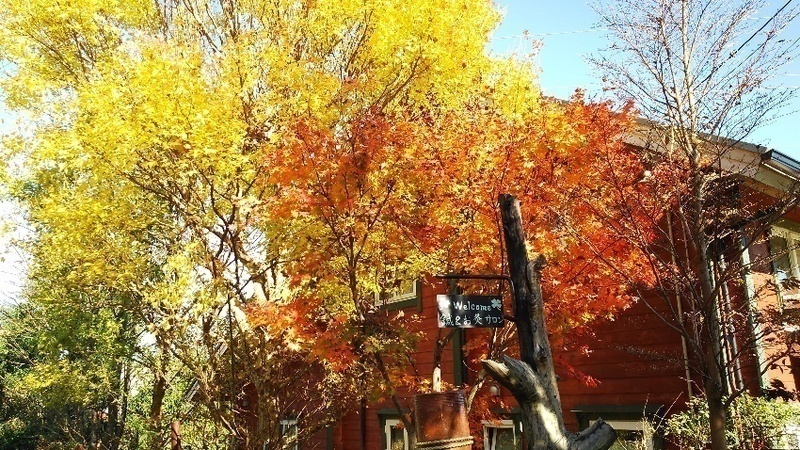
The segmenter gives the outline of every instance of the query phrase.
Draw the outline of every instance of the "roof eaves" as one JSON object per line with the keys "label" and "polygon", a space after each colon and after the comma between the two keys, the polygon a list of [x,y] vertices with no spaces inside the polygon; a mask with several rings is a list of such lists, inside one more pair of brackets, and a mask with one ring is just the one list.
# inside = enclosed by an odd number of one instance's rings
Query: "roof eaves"
{"label": "roof eaves", "polygon": [[761,158],[762,164],[791,176],[796,177],[800,176],[800,161],[797,160],[779,151],[771,149],[761,153]]}

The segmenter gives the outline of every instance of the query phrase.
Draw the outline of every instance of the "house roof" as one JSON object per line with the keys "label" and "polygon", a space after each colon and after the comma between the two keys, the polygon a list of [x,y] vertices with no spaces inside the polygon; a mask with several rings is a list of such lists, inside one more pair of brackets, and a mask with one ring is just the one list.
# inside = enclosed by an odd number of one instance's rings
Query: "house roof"
{"label": "house roof", "polygon": [[[729,139],[725,137],[701,134],[707,141],[723,145],[725,150],[720,153],[720,165],[723,170],[732,173],[736,173],[780,191],[797,190],[797,186],[800,181],[800,161],[789,156],[777,150],[739,140]],[[634,129],[625,139],[626,143],[643,148],[661,145],[658,138],[664,127],[646,118],[637,117]]]}
{"label": "house roof", "polygon": [[763,164],[789,173],[794,176],[800,175],[800,161],[797,160],[775,149],[769,149],[761,153],[761,159]]}

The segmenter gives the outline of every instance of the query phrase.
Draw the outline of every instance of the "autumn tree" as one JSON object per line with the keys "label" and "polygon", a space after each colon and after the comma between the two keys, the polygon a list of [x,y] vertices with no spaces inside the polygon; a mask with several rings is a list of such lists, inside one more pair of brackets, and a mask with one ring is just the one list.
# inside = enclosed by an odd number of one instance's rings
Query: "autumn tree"
{"label": "autumn tree", "polygon": [[[608,318],[632,301],[628,290],[602,260],[607,259],[630,270],[638,265],[637,255],[629,245],[608,234],[592,213],[592,208],[606,208],[635,190],[636,176],[616,181],[603,163],[605,157],[612,154],[617,168],[632,175],[643,172],[639,161],[622,143],[630,118],[626,111],[612,111],[608,104],[591,104],[578,95],[568,102],[556,102],[540,99],[526,102],[530,109],[516,109],[520,116],[505,116],[482,105],[464,122],[475,124],[474,128],[443,134],[447,144],[433,143],[443,149],[438,156],[446,183],[436,210],[445,212],[439,223],[443,231],[439,239],[447,245],[449,260],[442,266],[455,273],[507,273],[497,197],[504,190],[520,197],[527,212],[521,225],[530,237],[529,245],[551,262],[540,279],[546,300],[544,310],[555,362],[560,375],[588,379],[558,359],[565,350],[578,350],[574,339],[580,335],[591,335],[591,322],[600,318]],[[487,347],[475,353],[478,360],[500,360],[501,354],[516,355],[511,333],[500,340],[487,336]],[[553,433],[537,433],[539,426],[525,428],[532,433],[531,445],[546,445],[548,435],[564,437],[557,445],[567,445],[568,438],[554,421],[561,415],[559,403],[555,401],[553,413],[547,421]],[[636,279],[642,285],[651,283],[646,273]],[[487,374],[482,370],[477,377],[478,384]],[[546,368],[537,366],[536,370],[546,373]],[[584,245],[583,241],[591,241],[594,247]]]}
{"label": "autumn tree", "polygon": [[[357,399],[366,402],[406,383],[406,361],[416,339],[405,319],[386,315],[375,298],[426,272],[503,272],[497,193],[514,192],[533,210],[525,225],[537,249],[553,260],[548,312],[558,345],[570,345],[564,334],[626,305],[630,297],[595,253],[626,266],[633,263],[628,248],[605,235],[580,198],[599,208],[628,191],[608,189],[593,148],[605,145],[620,167],[637,173],[638,163],[623,152],[620,139],[629,117],[578,97],[564,104],[540,98],[530,61],[496,60],[485,55],[485,42],[500,17],[489,1],[198,1],[62,3],[9,1],[0,6],[0,51],[9,68],[2,79],[6,105],[30,119],[25,130],[5,140],[4,161],[24,164],[8,181],[34,230],[30,242],[36,275],[70,296],[42,292],[50,303],[110,300],[102,306],[129,313],[148,348],[152,432],[163,431],[162,405],[176,366],[195,380],[193,397],[238,445],[277,448],[290,442],[278,434],[280,420],[297,413],[301,441],[340,416]],[[326,386],[293,398],[283,395],[289,385]],[[572,231],[596,244],[591,252]]]}
{"label": "autumn tree", "polygon": [[[166,441],[154,412],[170,418],[180,418],[184,423],[184,443],[213,445],[221,430],[210,421],[200,406],[182,401],[190,379],[172,364],[168,367],[154,367],[147,360],[156,352],[138,343],[133,337],[140,325],[129,317],[121,316],[130,312],[119,307],[115,317],[111,308],[104,308],[97,299],[83,293],[81,301],[68,301],[55,305],[40,297],[32,297],[20,304],[4,306],[0,311],[0,388],[2,399],[0,410],[0,449],[35,449],[47,446],[83,447],[103,449],[124,448],[163,448]],[[160,384],[153,381],[164,371],[169,378],[163,395],[155,392]]]}
{"label": "autumn tree", "polygon": [[[725,417],[732,402],[750,387],[741,378],[741,357],[755,353],[767,338],[783,334],[755,306],[756,293],[752,284],[743,287],[749,299],[740,305],[728,293],[741,286],[738,281],[767,262],[750,259],[752,249],[764,242],[765,235],[776,221],[798,204],[797,187],[789,178],[767,187],[757,187],[752,180],[758,178],[765,149],[744,143],[753,131],[781,113],[793,90],[771,84],[797,53],[797,40],[785,35],[786,26],[796,18],[798,10],[788,2],[774,8],[761,1],[682,0],[678,1],[620,1],[599,5],[595,8],[614,41],[611,47],[594,60],[604,75],[607,89],[625,101],[633,101],[638,112],[647,122],[640,123],[636,150],[648,161],[639,192],[610,210],[597,210],[600,218],[612,213],[632,216],[622,221],[604,219],[610,233],[638,248],[656,283],[653,291],[641,290],[641,299],[684,339],[689,351],[688,363],[700,379],[710,415],[712,449],[726,449]],[[775,361],[759,359],[758,370],[763,373]],[[611,161],[605,167],[624,178]],[[642,224],[653,228],[653,233],[642,233]],[[646,221],[634,220],[633,215],[650,218]],[[620,270],[622,280],[630,273]]]}
{"label": "autumn tree", "polygon": [[[288,211],[277,207],[283,187],[273,157],[300,137],[320,136],[339,144],[345,132],[359,133],[384,111],[432,106],[447,108],[456,104],[489,61],[484,54],[485,37],[498,18],[488,2],[231,2],[105,2],[67,5],[43,1],[4,3],[0,49],[13,68],[2,78],[6,104],[31,118],[29,130],[6,142],[7,161],[24,161],[25,170],[10,181],[36,227],[32,244],[40,247],[42,272],[62,273],[67,292],[120,291],[158,349],[157,365],[165,358],[179,360],[199,385],[195,399],[205,403],[217,422],[247,446],[258,441],[281,445],[272,427],[286,409],[260,409],[256,436],[251,436],[239,405],[247,385],[262,393],[262,407],[281,384],[276,378],[255,378],[242,367],[315,367],[303,376],[327,374],[331,393],[350,394],[352,382],[372,386],[369,371],[346,365],[316,339],[316,316],[303,313],[304,299],[286,279],[287,267],[298,259],[283,243],[299,238],[306,224],[281,220]],[[241,311],[257,305],[261,314],[252,326]],[[165,376],[154,376],[154,398],[164,394]],[[348,284],[351,299],[361,303],[369,294]],[[305,433],[325,425],[326,418],[308,424]],[[336,311],[353,312],[348,303],[332,304]],[[466,27],[470,33],[451,32]]]}
{"label": "autumn tree", "polygon": [[[69,424],[69,433],[61,434],[67,441],[116,449],[126,434],[126,420],[131,384],[149,383],[150,403],[141,431],[143,440],[158,448],[165,421],[161,411],[172,384],[180,378],[174,355],[186,341],[165,339],[165,333],[172,331],[187,340],[198,326],[193,317],[209,311],[201,302],[181,308],[188,280],[175,275],[175,265],[182,261],[183,254],[164,255],[166,245],[177,246],[178,242],[153,197],[144,195],[117,179],[96,183],[98,172],[75,167],[65,157],[59,171],[44,165],[27,164],[24,178],[11,180],[11,192],[26,208],[26,221],[31,234],[19,244],[30,256],[25,296],[31,310],[36,311],[39,351],[43,356],[33,367],[26,380],[31,396],[40,390],[49,395],[57,391],[53,384],[70,386],[76,389],[62,389],[67,399],[48,398],[52,405],[80,405],[92,413],[78,415],[78,424]],[[79,203],[83,208],[67,207]]]}
{"label": "autumn tree", "polygon": [[[497,65],[460,108],[430,108],[409,114],[405,111],[369,111],[343,129],[331,131],[311,123],[297,122],[295,136],[270,162],[281,190],[272,211],[286,211],[277,219],[303,224],[289,227],[303,232],[286,244],[297,257],[287,274],[304,297],[309,316],[318,317],[331,337],[325,340],[332,353],[366,365],[381,376],[390,394],[396,386],[412,384],[412,389],[428,389],[430,373],[416,379],[405,377],[405,356],[414,347],[396,344],[413,339],[401,326],[409,318],[397,318],[380,309],[379,293],[390,292],[406,281],[433,273],[504,273],[497,193],[507,190],[517,193],[533,207],[525,222],[540,249],[555,261],[546,288],[551,297],[548,312],[559,347],[572,345],[566,334],[589,332],[585,325],[598,316],[608,316],[631,301],[624,286],[571,231],[577,230],[604,250],[603,256],[625,266],[636,264],[627,246],[609,238],[577,198],[589,198],[597,208],[625,192],[613,191],[592,147],[601,146],[617,154],[618,167],[640,172],[638,161],[625,151],[621,138],[630,120],[626,112],[613,112],[607,104],[589,104],[580,95],[565,104],[540,98],[530,65],[509,62]],[[488,337],[480,358],[498,358],[511,342],[513,327]],[[483,371],[471,388],[470,405],[487,374]],[[436,341],[445,344],[453,333],[440,333]],[[393,399],[398,410],[410,410],[395,395]]]}

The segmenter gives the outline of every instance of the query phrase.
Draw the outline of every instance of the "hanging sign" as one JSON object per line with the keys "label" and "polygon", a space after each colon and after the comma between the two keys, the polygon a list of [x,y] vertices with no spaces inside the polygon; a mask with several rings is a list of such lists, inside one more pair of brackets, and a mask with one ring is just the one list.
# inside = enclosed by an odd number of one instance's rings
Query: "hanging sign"
{"label": "hanging sign", "polygon": [[438,328],[465,328],[488,327],[500,327],[504,325],[502,301],[500,296],[448,295],[437,295],[438,315]]}

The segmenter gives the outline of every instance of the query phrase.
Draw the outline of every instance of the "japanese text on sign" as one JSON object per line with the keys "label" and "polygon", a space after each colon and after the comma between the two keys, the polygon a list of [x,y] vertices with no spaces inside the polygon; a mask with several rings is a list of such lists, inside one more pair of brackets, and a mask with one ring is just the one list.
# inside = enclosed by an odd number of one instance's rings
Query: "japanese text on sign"
{"label": "japanese text on sign", "polygon": [[464,328],[487,327],[502,327],[504,323],[501,297],[494,296],[445,295],[444,295],[437,295],[438,313],[438,328]]}

